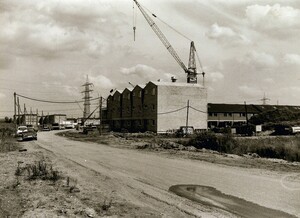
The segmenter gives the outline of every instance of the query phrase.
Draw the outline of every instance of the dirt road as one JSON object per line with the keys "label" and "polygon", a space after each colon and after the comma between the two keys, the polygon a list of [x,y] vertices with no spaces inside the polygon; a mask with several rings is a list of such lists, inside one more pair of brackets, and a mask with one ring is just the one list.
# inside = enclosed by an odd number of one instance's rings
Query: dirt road
{"label": "dirt road", "polygon": [[[160,212],[162,216],[164,215],[169,216],[173,215],[178,216],[194,215],[207,217],[212,216],[220,217],[225,215],[230,217],[229,213],[194,203],[178,196],[168,191],[169,187],[178,184],[193,184],[213,187],[222,192],[257,204],[266,207],[282,211],[300,217],[300,191],[298,181],[285,179],[283,182],[282,178],[288,178],[286,174],[263,170],[232,167],[193,160],[173,158],[137,150],[123,149],[114,148],[110,146],[69,140],[65,138],[54,135],[54,132],[40,132],[38,141],[31,142],[51,152],[61,160],[70,160],[84,168],[88,169],[106,176],[110,178],[112,191],[133,204],[140,206],[146,206]],[[92,181],[88,181],[97,184],[97,177]],[[80,169],[78,171],[78,178],[81,174]]]}

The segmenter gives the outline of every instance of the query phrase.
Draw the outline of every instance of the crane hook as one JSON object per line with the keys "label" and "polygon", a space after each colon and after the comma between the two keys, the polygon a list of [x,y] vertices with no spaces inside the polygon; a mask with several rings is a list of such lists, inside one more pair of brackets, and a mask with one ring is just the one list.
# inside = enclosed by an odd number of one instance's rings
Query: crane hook
{"label": "crane hook", "polygon": [[134,42],[135,40],[136,28],[134,25],[133,29],[134,35]]}

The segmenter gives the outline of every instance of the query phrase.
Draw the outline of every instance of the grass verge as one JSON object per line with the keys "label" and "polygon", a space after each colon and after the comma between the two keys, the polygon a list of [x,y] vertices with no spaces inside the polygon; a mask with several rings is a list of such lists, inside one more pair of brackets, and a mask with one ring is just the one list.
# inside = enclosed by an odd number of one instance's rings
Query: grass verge
{"label": "grass verge", "polygon": [[186,144],[186,146],[193,146],[198,149],[204,148],[213,150],[224,153],[238,154],[239,155],[251,153],[256,153],[261,157],[272,158],[276,158],[283,159],[289,161],[300,161],[300,136],[278,137],[263,137],[257,138],[253,137],[241,138],[235,138],[229,134],[221,135],[217,135],[213,133],[206,132],[198,135],[194,138],[190,139]]}

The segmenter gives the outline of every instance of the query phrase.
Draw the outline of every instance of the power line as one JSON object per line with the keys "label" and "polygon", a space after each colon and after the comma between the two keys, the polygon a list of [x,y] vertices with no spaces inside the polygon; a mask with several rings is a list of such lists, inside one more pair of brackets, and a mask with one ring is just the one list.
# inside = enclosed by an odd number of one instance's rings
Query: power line
{"label": "power line", "polygon": [[191,106],[189,106],[190,108],[196,111],[203,113],[207,113],[207,111],[205,111],[199,110]]}
{"label": "power line", "polygon": [[[74,109],[76,108],[72,109],[58,109],[46,110],[42,110],[45,111],[49,112],[62,111],[78,111],[82,109],[78,108]],[[15,112],[11,110],[12,111],[0,111],[0,113],[11,112]]]}
{"label": "power line", "polygon": [[156,113],[159,115],[167,114],[172,113],[174,113],[184,109],[188,107],[186,106],[181,108],[180,108],[176,110],[166,112]]}
{"label": "power line", "polygon": [[[45,100],[33,98],[25,96],[18,94],[16,94],[17,96],[27,99],[40,102],[50,103],[65,104],[75,104],[85,102],[83,101],[55,101]],[[90,101],[96,100],[100,98],[101,97],[97,97],[97,98],[90,99]]]}

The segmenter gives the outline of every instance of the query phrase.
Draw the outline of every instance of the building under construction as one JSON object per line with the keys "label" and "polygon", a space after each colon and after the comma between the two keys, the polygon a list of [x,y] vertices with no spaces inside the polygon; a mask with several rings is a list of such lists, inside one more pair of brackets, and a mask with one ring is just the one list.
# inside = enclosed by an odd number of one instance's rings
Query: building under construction
{"label": "building under construction", "polygon": [[117,131],[126,130],[130,132],[142,132],[149,131],[161,133],[177,129],[181,126],[192,126],[196,129],[207,129],[207,94],[206,90],[202,85],[189,83],[161,82],[148,82],[145,87],[137,85],[132,90],[127,88],[123,91],[115,90],[107,99],[107,120],[110,126],[110,130]]}

